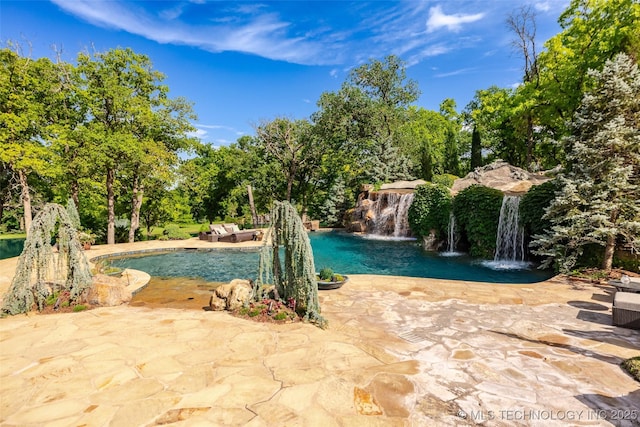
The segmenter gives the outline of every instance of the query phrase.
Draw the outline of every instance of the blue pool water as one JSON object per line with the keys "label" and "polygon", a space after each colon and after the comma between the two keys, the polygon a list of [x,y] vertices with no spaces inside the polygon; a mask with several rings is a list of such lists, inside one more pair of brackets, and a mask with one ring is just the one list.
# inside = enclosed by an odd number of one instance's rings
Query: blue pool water
{"label": "blue pool water", "polygon": [[16,239],[0,239],[0,259],[15,257],[20,255],[23,249],[25,238],[18,238]]}
{"label": "blue pool water", "polygon": [[[342,274],[374,274],[476,281],[499,283],[532,283],[545,280],[552,276],[551,271],[540,271],[535,268],[516,270],[495,270],[482,264],[482,260],[464,256],[447,257],[423,251],[416,241],[373,240],[345,233],[333,232],[318,232],[309,234],[314,254],[316,270],[328,267]],[[209,281],[226,282],[236,278],[255,278],[257,274],[259,253],[236,250],[222,250],[220,251],[180,251],[136,257],[113,259],[110,264],[118,267],[138,269],[159,277],[197,277]]]}

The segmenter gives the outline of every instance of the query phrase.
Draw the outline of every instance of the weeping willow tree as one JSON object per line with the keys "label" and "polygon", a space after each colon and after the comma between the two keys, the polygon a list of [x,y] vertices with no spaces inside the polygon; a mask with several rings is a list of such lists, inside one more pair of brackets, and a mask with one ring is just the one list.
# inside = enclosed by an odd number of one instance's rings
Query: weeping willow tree
{"label": "weeping willow tree", "polygon": [[[326,326],[326,321],[320,314],[317,283],[313,254],[307,232],[295,208],[289,202],[276,202],[271,213],[272,225],[266,234],[260,256],[260,262],[258,280],[258,289],[263,289],[255,294],[258,301],[264,297],[264,284],[273,284],[278,296],[287,301],[294,301],[297,312],[304,315],[304,320],[314,323],[322,327]],[[280,259],[280,246],[284,249],[284,261]]]}
{"label": "weeping willow tree", "polygon": [[[77,230],[66,209],[59,204],[47,204],[33,221],[21,255],[18,261],[17,269],[9,290],[4,296],[1,313],[13,315],[28,312],[36,306],[39,311],[43,309],[48,296],[60,292],[69,292],[69,300],[73,302],[78,300],[85,289],[91,286],[92,278],[89,265],[77,236]],[[54,252],[52,241],[55,235],[59,252]]]}

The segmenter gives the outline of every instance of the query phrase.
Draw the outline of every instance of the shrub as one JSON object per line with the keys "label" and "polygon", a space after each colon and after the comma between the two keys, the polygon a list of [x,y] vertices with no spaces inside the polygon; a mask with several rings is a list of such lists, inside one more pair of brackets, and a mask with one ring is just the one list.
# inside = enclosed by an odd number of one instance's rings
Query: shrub
{"label": "shrub", "polygon": [[73,307],[73,311],[76,312],[83,311],[87,309],[87,306],[83,305],[76,305]]}
{"label": "shrub", "polygon": [[626,370],[635,380],[640,382],[640,356],[628,359],[621,363],[622,368]]}
{"label": "shrub", "polygon": [[470,253],[475,256],[492,257],[495,250],[496,236],[503,196],[502,191],[479,185],[473,185],[461,191],[453,200],[453,210],[459,230],[465,235],[470,247]]}
{"label": "shrub", "polygon": [[163,231],[163,235],[167,236],[167,239],[172,240],[181,240],[188,239],[191,237],[189,233],[181,229],[178,225],[174,224],[168,224]]}
{"label": "shrub", "polygon": [[418,186],[415,191],[414,198],[408,212],[408,218],[410,227],[413,233],[419,236],[428,236],[431,230],[436,230],[437,234],[443,233],[447,230],[451,208],[452,197],[448,189],[442,185],[432,184],[427,184]]}
{"label": "shrub", "polygon": [[322,268],[319,274],[319,278],[324,281],[329,281],[332,279],[333,275],[334,274],[332,269],[330,268],[324,267],[326,268]]}
{"label": "shrub", "polygon": [[276,320],[280,321],[284,320],[288,317],[286,312],[279,312],[274,316],[274,320]]}
{"label": "shrub", "polygon": [[441,185],[447,188],[452,188],[453,184],[454,184],[455,180],[459,178],[458,176],[451,174],[443,174],[439,175],[434,175],[432,179],[432,183],[435,184]]}
{"label": "shrub", "polygon": [[545,213],[545,209],[550,206],[551,202],[555,197],[555,192],[559,188],[555,180],[551,180],[539,185],[533,186],[521,199],[519,208],[521,224],[525,229],[526,235],[534,235],[541,234],[550,229],[552,223],[547,219],[542,219]]}

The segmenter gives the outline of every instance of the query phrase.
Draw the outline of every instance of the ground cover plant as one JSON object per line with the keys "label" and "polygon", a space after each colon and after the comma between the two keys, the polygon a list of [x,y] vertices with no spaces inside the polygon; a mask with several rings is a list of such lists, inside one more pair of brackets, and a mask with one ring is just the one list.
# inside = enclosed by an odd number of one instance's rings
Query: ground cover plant
{"label": "ground cover plant", "polygon": [[640,382],[640,356],[634,357],[626,360],[621,364],[622,368],[626,370],[636,381]]}
{"label": "ground cover plant", "polygon": [[296,311],[295,302],[293,299],[287,302],[270,298],[266,298],[259,301],[250,301],[247,305],[232,312],[233,315],[244,318],[260,322],[279,323],[290,323],[302,320]]}

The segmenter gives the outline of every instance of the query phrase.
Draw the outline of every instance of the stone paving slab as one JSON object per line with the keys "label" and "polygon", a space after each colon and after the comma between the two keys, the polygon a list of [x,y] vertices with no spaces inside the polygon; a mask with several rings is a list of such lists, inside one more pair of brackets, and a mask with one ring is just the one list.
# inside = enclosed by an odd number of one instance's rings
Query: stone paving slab
{"label": "stone paving slab", "polygon": [[[29,314],[0,319],[0,424],[4,426],[133,425],[366,426],[435,425],[595,425],[640,426],[640,386],[617,366],[621,360],[640,354],[640,332],[611,326],[611,288],[606,286],[553,279],[539,284],[509,285],[363,275],[354,275],[341,289],[319,292],[323,315],[330,321],[327,331],[306,324],[268,325],[235,318],[226,313],[124,306],[53,315]],[[148,242],[92,248],[91,255],[181,245],[185,247],[210,247],[216,244],[194,240],[178,242]],[[0,292],[5,293],[15,268],[15,259],[0,261]]]}

